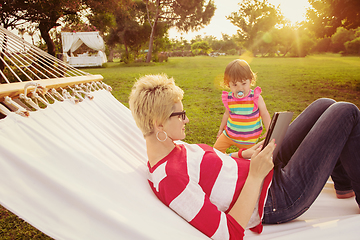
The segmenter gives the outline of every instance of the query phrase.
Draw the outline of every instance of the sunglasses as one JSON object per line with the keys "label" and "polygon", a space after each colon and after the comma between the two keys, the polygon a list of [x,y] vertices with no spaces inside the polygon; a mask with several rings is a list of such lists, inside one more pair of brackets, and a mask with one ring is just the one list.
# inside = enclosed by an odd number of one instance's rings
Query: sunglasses
{"label": "sunglasses", "polygon": [[170,117],[177,116],[181,116],[182,120],[185,120],[186,118],[186,111],[185,110],[181,112],[173,112],[170,116]]}

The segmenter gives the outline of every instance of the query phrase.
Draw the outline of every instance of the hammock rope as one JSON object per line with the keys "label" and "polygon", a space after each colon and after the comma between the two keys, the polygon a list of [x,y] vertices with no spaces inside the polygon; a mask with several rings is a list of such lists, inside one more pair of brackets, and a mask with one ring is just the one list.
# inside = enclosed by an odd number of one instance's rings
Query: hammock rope
{"label": "hammock rope", "polygon": [[34,46],[22,39],[6,29],[0,27],[0,109],[0,113],[6,116],[12,111],[23,116],[29,116],[30,111],[37,111],[48,106],[50,102],[59,101],[63,101],[67,99],[74,103],[82,102],[85,98],[94,99],[90,92],[95,90],[104,89],[111,90],[111,87],[101,82],[103,78],[99,75],[93,75],[77,69]]}

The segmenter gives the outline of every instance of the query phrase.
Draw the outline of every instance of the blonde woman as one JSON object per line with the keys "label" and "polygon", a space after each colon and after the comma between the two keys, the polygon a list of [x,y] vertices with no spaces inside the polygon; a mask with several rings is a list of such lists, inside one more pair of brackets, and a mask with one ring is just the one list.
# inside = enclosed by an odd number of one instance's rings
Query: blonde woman
{"label": "blonde woman", "polygon": [[[360,114],[356,106],[348,103],[337,103],[329,99],[321,99],[311,104],[291,125],[276,159],[272,160],[272,153],[276,145],[273,141],[261,151],[261,145],[257,144],[250,148],[242,151],[242,158],[236,153],[231,157],[224,154],[207,145],[201,144],[180,144],[175,141],[185,139],[185,125],[189,122],[182,104],[183,92],[172,79],[163,74],[145,76],[137,80],[130,95],[130,108],[137,125],[142,132],[146,141],[150,186],[156,196],[165,204],[199,230],[212,239],[242,239],[246,228],[259,233],[262,231],[262,223],[278,223],[290,221],[305,212],[317,197],[333,170],[336,163],[342,164],[352,182],[352,188],[357,196],[356,200],[359,204],[360,190]],[[347,178],[342,171],[334,172],[340,180]],[[341,180],[334,183],[340,190],[348,190],[346,185],[336,185]]]}

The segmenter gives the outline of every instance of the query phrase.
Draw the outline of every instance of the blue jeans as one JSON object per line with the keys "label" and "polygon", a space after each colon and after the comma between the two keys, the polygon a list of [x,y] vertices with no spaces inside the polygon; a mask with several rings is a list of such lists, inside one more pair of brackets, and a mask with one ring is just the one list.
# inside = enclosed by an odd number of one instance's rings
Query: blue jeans
{"label": "blue jeans", "polygon": [[343,102],[336,102],[333,100],[324,98],[316,101],[310,105],[293,121],[289,127],[280,150],[274,162],[274,173],[272,185],[270,187],[267,200],[265,204],[263,223],[280,223],[292,220],[304,213],[311,205],[320,193],[331,174],[336,190],[349,190],[353,189],[356,195],[356,201],[360,205],[360,113],[358,108],[354,104]]}

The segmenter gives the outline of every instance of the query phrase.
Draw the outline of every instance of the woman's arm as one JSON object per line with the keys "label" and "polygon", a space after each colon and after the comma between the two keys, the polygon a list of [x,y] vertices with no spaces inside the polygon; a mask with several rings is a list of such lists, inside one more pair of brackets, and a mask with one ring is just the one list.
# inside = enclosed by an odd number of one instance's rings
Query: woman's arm
{"label": "woman's arm", "polygon": [[209,197],[204,192],[200,185],[194,181],[188,182],[188,179],[184,179],[176,176],[168,176],[162,180],[159,186],[159,192],[151,185],[154,192],[163,203],[168,206],[197,229],[209,237],[215,240],[232,239],[243,239],[245,229],[230,215],[220,211],[216,205],[211,202]]}
{"label": "woman's arm", "polygon": [[217,138],[221,135],[227,123],[228,117],[229,119],[230,114],[228,109],[225,109],[225,112],[224,112],[220,127],[219,128],[218,135],[217,133]]}
{"label": "woman's arm", "polygon": [[247,179],[241,192],[233,207],[228,213],[245,229],[250,219],[253,212],[259,196],[263,180],[273,167],[272,154],[275,147],[274,139],[269,144],[262,152],[261,150],[261,146],[257,148],[251,158],[249,173]]}
{"label": "woman's arm", "polygon": [[250,148],[248,149],[240,149],[239,152],[235,152],[231,154],[231,157],[237,158],[241,158],[250,159],[254,153],[259,147],[263,145],[264,140],[262,140]]}

